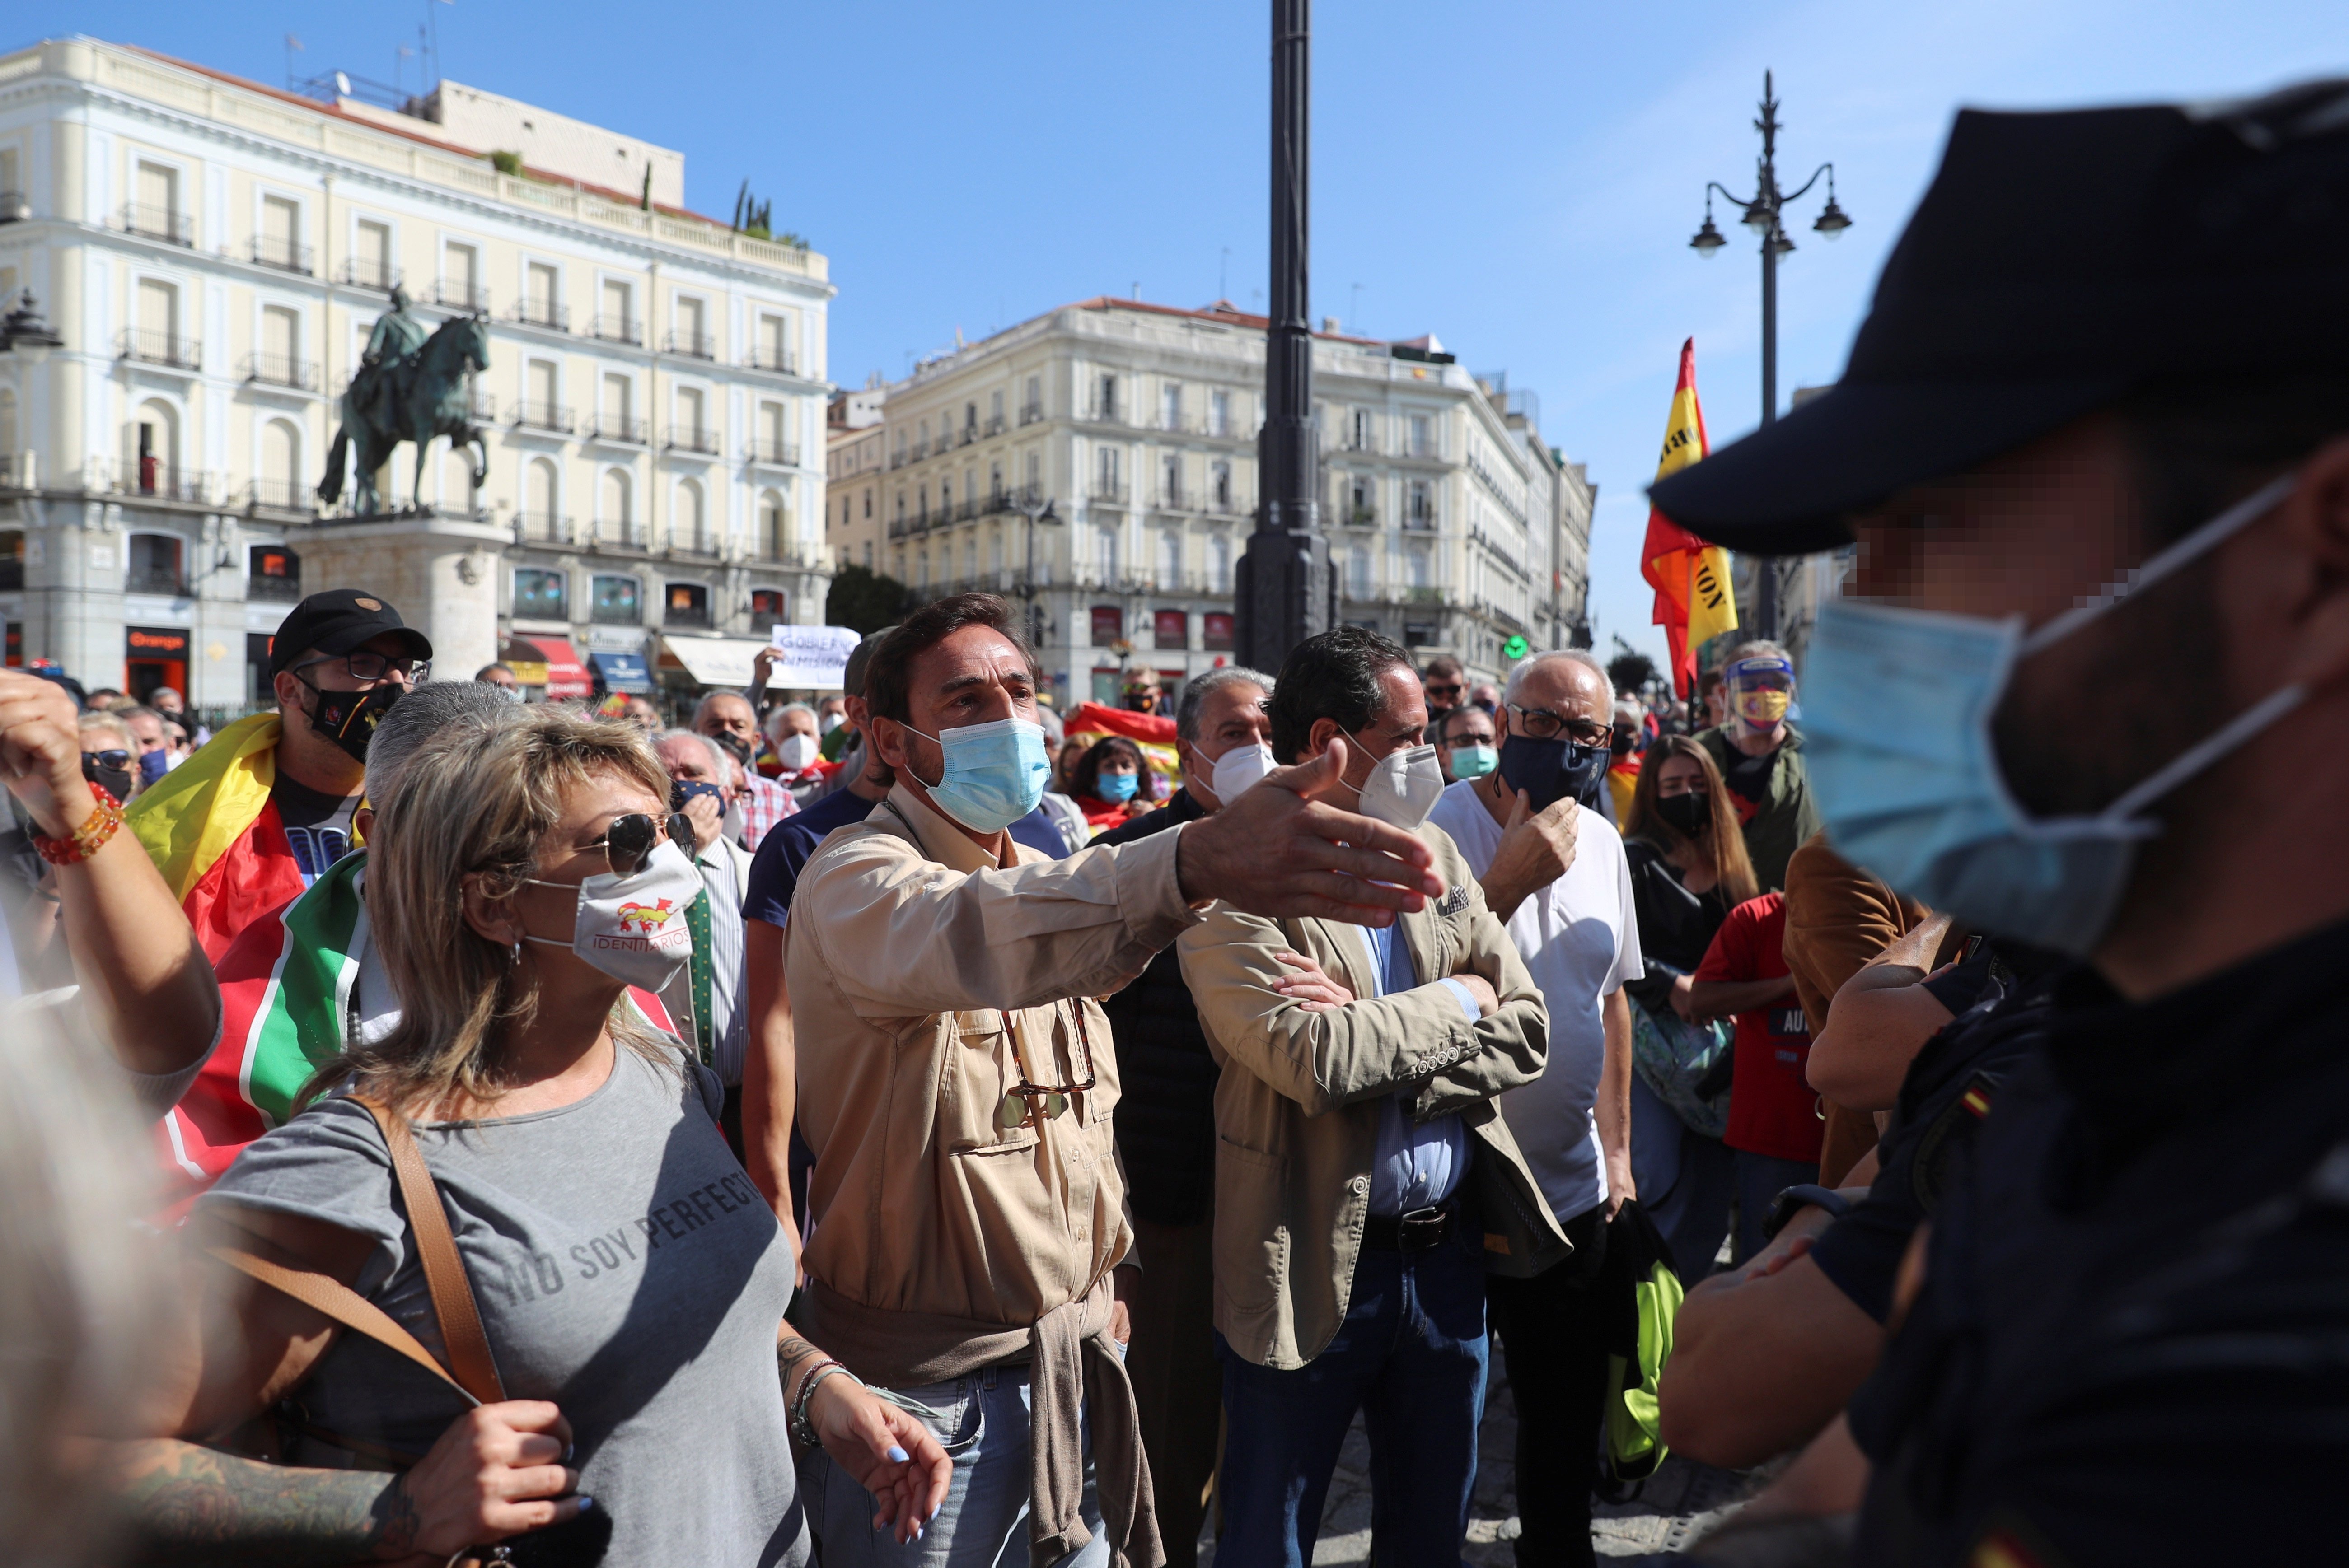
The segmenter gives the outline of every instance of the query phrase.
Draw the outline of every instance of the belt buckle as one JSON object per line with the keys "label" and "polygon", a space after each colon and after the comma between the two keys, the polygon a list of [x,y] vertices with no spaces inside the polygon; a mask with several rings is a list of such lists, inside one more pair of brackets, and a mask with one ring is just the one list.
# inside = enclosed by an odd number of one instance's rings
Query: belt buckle
{"label": "belt buckle", "polygon": [[1431,1250],[1440,1244],[1448,1233],[1450,1215],[1446,1210],[1438,1206],[1430,1206],[1401,1214],[1397,1222],[1397,1244],[1403,1253],[1417,1253]]}

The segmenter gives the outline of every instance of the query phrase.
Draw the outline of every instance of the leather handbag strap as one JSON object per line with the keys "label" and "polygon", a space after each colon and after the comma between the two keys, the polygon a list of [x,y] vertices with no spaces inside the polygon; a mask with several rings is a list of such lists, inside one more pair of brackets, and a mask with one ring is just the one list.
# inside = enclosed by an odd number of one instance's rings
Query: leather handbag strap
{"label": "leather handbag strap", "polygon": [[388,1346],[431,1373],[473,1404],[481,1402],[454,1380],[426,1347],[396,1321],[350,1288],[323,1273],[291,1268],[271,1262],[238,1246],[218,1245],[205,1249],[213,1258],[308,1306],[346,1327]]}
{"label": "leather handbag strap", "polygon": [[465,1267],[458,1251],[443,1202],[406,1119],[367,1096],[351,1097],[372,1114],[384,1135],[456,1383],[481,1403],[501,1401],[505,1396]]}

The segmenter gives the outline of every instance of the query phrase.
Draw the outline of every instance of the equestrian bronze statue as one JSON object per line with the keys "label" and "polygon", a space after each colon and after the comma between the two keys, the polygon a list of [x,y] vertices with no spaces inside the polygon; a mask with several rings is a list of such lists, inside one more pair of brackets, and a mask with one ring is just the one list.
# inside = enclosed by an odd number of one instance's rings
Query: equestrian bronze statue
{"label": "equestrian bronze statue", "polygon": [[407,311],[405,296],[395,287],[391,309],[376,322],[358,368],[338,401],[340,421],[316,494],[331,507],[341,494],[347,449],[356,448],[355,515],[373,516],[384,510],[375,479],[400,441],[413,442],[417,450],[413,494],[420,498],[427,459],[434,438],[448,437],[453,449],[471,446],[477,453],[471,466],[471,484],[477,491],[488,477],[486,442],[473,423],[469,376],[488,366],[488,325],[481,315],[453,316],[429,335]]}

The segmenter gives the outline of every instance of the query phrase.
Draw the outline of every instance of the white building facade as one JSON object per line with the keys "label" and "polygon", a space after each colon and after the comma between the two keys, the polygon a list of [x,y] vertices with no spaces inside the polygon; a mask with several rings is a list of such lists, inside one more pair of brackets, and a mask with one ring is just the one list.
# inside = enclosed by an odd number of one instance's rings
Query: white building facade
{"label": "white building facade", "polygon": [[[1200,311],[1099,298],[1051,312],[921,366],[879,401],[882,459],[841,465],[827,532],[841,565],[853,562],[896,578],[924,600],[971,587],[1009,593],[1024,603],[1058,701],[1116,700],[1127,671],[1148,672],[1167,688],[1230,660],[1234,645],[1232,576],[1254,522],[1266,323],[1222,302]],[[1527,407],[1463,370],[1433,344],[1392,344],[1323,333],[1314,342],[1314,383],[1322,451],[1322,519],[1340,586],[1342,619],[1386,632],[1423,657],[1454,652],[1483,679],[1504,673],[1514,636],[1535,648],[1562,645],[1583,619],[1591,491],[1580,470],[1545,448]],[[872,429],[834,431],[834,453],[869,453]]]}
{"label": "white building facade", "polygon": [[[0,188],[21,194],[0,201],[0,292],[31,291],[64,346],[36,366],[0,353],[0,607],[10,664],[51,658],[92,686],[173,685],[207,708],[254,703],[269,634],[299,595],[326,586],[374,586],[433,638],[444,676],[502,655],[545,670],[550,695],[566,695],[602,672],[670,668],[678,686],[735,663],[772,622],[821,622],[829,566],[821,534],[828,271],[822,254],[751,237],[660,201],[682,182],[682,156],[601,132],[655,168],[651,201],[595,182],[603,164],[548,170],[507,150],[460,146],[427,115],[308,100],[125,46],[73,37],[0,57]],[[436,444],[419,487],[408,446],[387,465],[388,517],[320,515],[314,493],[338,422],[336,400],[396,284],[427,329],[461,314],[486,316],[492,346],[473,395],[490,459],[486,483],[474,492],[465,459]],[[533,123],[531,107],[460,88],[471,124]],[[543,116],[569,131],[548,145],[613,154],[575,122]]]}

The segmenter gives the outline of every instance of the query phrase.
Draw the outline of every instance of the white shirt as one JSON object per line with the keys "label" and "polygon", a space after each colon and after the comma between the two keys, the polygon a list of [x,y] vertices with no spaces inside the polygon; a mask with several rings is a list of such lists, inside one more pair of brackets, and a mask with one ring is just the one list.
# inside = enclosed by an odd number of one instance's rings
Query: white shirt
{"label": "white shirt", "polygon": [[[1525,899],[1506,924],[1549,1012],[1548,1062],[1540,1078],[1499,1097],[1503,1116],[1558,1221],[1566,1222],[1600,1204],[1609,1195],[1593,1110],[1605,1057],[1601,999],[1644,975],[1627,859],[1618,830],[1595,812],[1579,808],[1574,862],[1562,876]],[[1477,877],[1489,870],[1504,833],[1470,780],[1448,786],[1428,819],[1451,835]]]}

